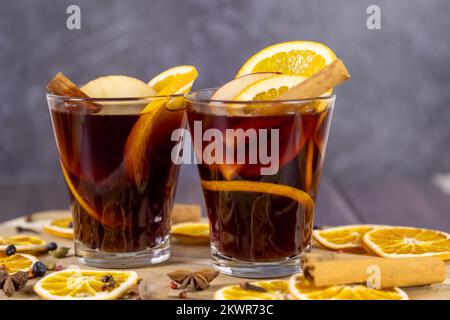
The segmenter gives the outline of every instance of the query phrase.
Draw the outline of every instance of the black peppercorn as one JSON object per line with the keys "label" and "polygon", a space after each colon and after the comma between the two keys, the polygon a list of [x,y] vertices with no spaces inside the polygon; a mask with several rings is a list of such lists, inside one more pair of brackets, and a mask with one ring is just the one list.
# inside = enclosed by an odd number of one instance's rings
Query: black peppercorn
{"label": "black peppercorn", "polygon": [[57,244],[54,242],[49,242],[47,245],[48,250],[52,251],[57,249]]}
{"label": "black peppercorn", "polygon": [[12,244],[8,245],[5,249],[5,255],[8,256],[14,255],[16,252],[16,247]]}
{"label": "black peppercorn", "polygon": [[45,264],[39,261],[38,261],[34,263],[32,267],[32,274],[36,277],[40,277],[44,276],[47,270]]}

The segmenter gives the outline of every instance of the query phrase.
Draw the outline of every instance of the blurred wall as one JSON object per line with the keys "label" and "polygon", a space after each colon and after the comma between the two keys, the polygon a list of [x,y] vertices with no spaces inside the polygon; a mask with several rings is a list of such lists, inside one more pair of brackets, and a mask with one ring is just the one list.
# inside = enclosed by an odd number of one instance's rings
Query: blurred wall
{"label": "blurred wall", "polygon": [[[326,43],[346,62],[353,77],[352,81],[339,88],[326,166],[326,174],[333,178],[369,179],[379,175],[425,177],[435,172],[450,170],[450,39],[450,2],[446,0],[399,0],[395,1],[333,0],[254,0],[240,1],[224,0],[80,1],[2,1],[0,15],[0,185],[62,184],[45,98],[45,84],[59,70],[81,84],[100,75],[111,74],[126,74],[146,80],[163,69],[178,64],[197,65],[200,74],[196,88],[216,86],[232,78],[244,61],[254,53],[269,44],[294,39],[310,39]],[[81,7],[82,29],[78,31],[66,30],[66,9],[69,4],[77,4]],[[368,4],[378,4],[382,11],[382,30],[368,30],[366,26]],[[179,196],[183,200],[189,196],[191,181],[197,174],[194,167],[186,167],[183,171]]]}

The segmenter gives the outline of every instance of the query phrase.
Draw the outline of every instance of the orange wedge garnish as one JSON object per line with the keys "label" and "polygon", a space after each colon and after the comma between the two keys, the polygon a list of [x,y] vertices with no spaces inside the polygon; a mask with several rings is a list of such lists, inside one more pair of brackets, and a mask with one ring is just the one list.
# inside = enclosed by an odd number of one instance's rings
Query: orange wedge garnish
{"label": "orange wedge garnish", "polygon": [[[179,74],[175,77],[171,77],[171,82],[164,84],[166,85],[157,95],[162,97],[153,101],[148,104],[143,111],[141,116],[134,126],[126,142],[124,154],[124,160],[125,170],[129,179],[135,183],[136,187],[140,190],[145,190],[147,181],[145,179],[148,174],[149,165],[146,156],[146,151],[152,132],[152,125],[161,112],[167,104],[177,105],[178,101],[170,101],[169,95],[182,94],[188,92],[198,75],[197,71],[194,66],[190,66],[190,71],[183,74]],[[162,79],[157,82],[165,83]]]}

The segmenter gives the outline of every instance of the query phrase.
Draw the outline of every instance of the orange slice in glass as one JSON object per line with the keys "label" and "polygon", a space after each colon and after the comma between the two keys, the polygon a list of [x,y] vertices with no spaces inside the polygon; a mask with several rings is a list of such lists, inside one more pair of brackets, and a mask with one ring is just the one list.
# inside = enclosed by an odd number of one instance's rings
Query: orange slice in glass
{"label": "orange slice in glass", "polygon": [[152,131],[152,124],[157,118],[161,110],[169,104],[173,104],[171,109],[177,109],[178,104],[182,102],[182,98],[172,100],[167,96],[186,93],[191,87],[198,75],[197,70],[192,66],[183,66],[183,70],[187,69],[191,70],[182,74],[176,74],[176,76],[168,75],[171,81],[167,82],[161,79],[155,83],[163,82],[166,85],[157,94],[163,98],[153,100],[147,105],[143,111],[139,119],[134,126],[126,142],[124,154],[124,160],[125,170],[129,179],[135,183],[136,187],[140,190],[144,190],[147,182],[145,178],[148,174],[149,166],[146,156],[146,150]]}
{"label": "orange slice in glass", "polygon": [[251,181],[209,181],[201,180],[201,185],[204,189],[214,191],[231,191],[254,192],[267,193],[291,198],[307,209],[312,213],[314,206],[314,202],[310,196],[305,192],[296,188],[284,185],[270,183]]}

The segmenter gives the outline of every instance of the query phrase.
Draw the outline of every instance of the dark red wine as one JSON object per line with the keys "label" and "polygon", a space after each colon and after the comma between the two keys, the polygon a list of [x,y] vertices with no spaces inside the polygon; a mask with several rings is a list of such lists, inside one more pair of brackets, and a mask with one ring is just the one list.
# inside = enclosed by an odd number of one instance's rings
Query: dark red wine
{"label": "dark red wine", "polygon": [[142,148],[143,158],[141,172],[136,172],[143,182],[137,184],[127,173],[125,162],[125,147],[129,139],[141,139],[130,135],[139,118],[142,107],[137,106],[135,112],[130,112],[130,106],[126,107],[126,113],[120,110],[120,105],[112,111],[110,107],[104,109],[110,111],[91,113],[81,110],[66,108],[51,108],[51,114],[62,166],[71,196],[71,209],[74,221],[75,240],[90,248],[113,252],[132,252],[154,247],[168,238],[170,225],[169,215],[172,209],[179,167],[171,162],[171,150],[175,144],[170,138],[172,131],[185,125],[184,111],[171,112],[164,109],[160,111],[146,129],[152,131]]}
{"label": "dark red wine", "polygon": [[[204,187],[204,194],[211,227],[211,236],[212,246],[221,254],[238,260],[264,262],[279,261],[299,254],[309,247],[313,225],[313,207],[308,207],[303,203],[286,196],[269,192],[258,192],[242,190],[236,191],[212,190]],[[254,164],[249,164],[249,154],[257,152],[256,145],[245,142],[246,163],[241,165],[213,164],[200,163],[198,167],[201,179],[221,186],[221,182],[238,181],[262,182],[292,187],[306,194],[313,204],[317,191],[322,170],[331,118],[331,110],[275,116],[248,117],[244,116],[224,116],[200,113],[188,108],[188,120],[191,132],[194,136],[194,121],[201,121],[204,133],[207,129],[216,128],[225,134],[225,129],[255,129],[258,133],[260,129],[278,129],[279,169],[277,173],[269,175],[261,175],[261,169],[265,165],[259,161]],[[210,142],[204,140],[201,147],[197,146],[196,154],[200,156]],[[268,146],[272,144],[268,134]]]}

